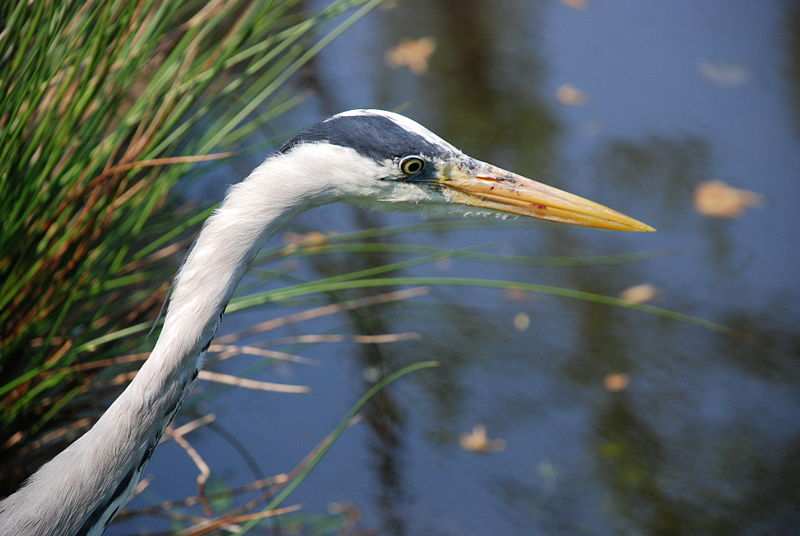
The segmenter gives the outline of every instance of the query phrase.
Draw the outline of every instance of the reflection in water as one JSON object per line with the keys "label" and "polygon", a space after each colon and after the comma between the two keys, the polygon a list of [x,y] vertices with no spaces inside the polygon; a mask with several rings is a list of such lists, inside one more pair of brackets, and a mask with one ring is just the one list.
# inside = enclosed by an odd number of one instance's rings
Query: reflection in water
{"label": "reflection in water", "polygon": [[781,296],[771,302],[764,311],[732,311],[726,317],[725,324],[731,327],[736,335],[722,340],[723,352],[731,363],[741,368],[743,372],[760,377],[767,381],[791,386],[800,383],[800,335],[795,326],[784,326],[787,318],[783,318],[785,312],[791,311],[794,299],[787,296]]}
{"label": "reflection in water", "polygon": [[[711,178],[711,155],[708,141],[695,136],[675,138],[652,136],[641,141],[616,139],[606,143],[598,153],[596,160],[598,175],[597,183],[601,185],[605,181],[612,181],[629,192],[647,199],[647,203],[657,203],[658,213],[664,216],[659,219],[661,231],[685,225],[685,210],[698,185]],[[730,236],[724,223],[713,219],[708,219],[705,223],[711,255],[716,270],[733,270],[735,266],[731,261],[734,245],[734,238]]]}
{"label": "reflection in water", "polygon": [[[630,523],[627,528],[635,527],[649,534],[683,533],[678,505],[673,504],[660,488],[659,478],[664,458],[663,448],[656,433],[632,411],[631,401],[622,393],[607,402],[599,413],[595,426],[594,447],[597,451],[598,469],[602,479],[608,482],[614,509]],[[618,528],[624,531],[625,525]]]}
{"label": "reflection in water", "polygon": [[[631,524],[619,528],[624,531],[633,527],[648,534],[731,534],[747,527],[756,529],[756,533],[773,533],[792,525],[788,522],[796,513],[797,500],[800,496],[796,485],[800,474],[797,463],[789,458],[765,458],[746,445],[721,444],[712,471],[726,472],[743,462],[750,464],[746,479],[739,487],[720,493],[708,489],[705,493],[675,493],[665,466],[666,456],[657,433],[632,411],[630,400],[621,395],[612,399],[606,405],[597,424],[595,443],[598,454],[599,472],[612,492],[614,509]],[[800,444],[800,436],[795,436],[786,455],[794,457]]]}
{"label": "reflection in water", "polygon": [[[420,9],[425,4],[436,7],[430,17],[437,24],[434,33],[440,41],[440,53],[434,58],[434,68],[425,87],[431,91],[425,106],[440,118],[437,126],[446,136],[457,140],[465,151],[487,160],[496,160],[512,169],[541,176],[550,176],[558,132],[557,121],[539,93],[544,80],[543,60],[536,53],[543,4],[534,2],[508,2],[491,7],[480,0],[440,0],[439,2],[411,3],[412,9]],[[523,54],[508,53],[522,41],[531,48]],[[511,77],[515,84],[501,83]]]}
{"label": "reflection in water", "polygon": [[613,182],[630,193],[647,194],[647,199],[660,203],[660,210],[673,211],[683,210],[697,183],[708,179],[710,168],[710,148],[707,140],[694,136],[673,137],[651,136],[641,140],[615,139],[605,143],[595,160],[598,171],[597,184]]}
{"label": "reflection in water", "polygon": [[[381,518],[381,534],[402,535],[407,534],[406,526],[407,512],[403,504],[407,499],[404,484],[403,470],[404,448],[403,438],[407,433],[402,409],[388,389],[380,391],[363,411],[362,416],[373,435],[369,449],[372,456],[371,464],[378,483],[377,507]],[[363,269],[392,262],[386,254],[372,253],[358,257],[349,257],[342,259],[346,264],[330,258],[315,257],[311,262],[321,276],[332,276],[338,273]],[[360,344],[358,348],[358,361],[365,375],[383,376],[397,366],[383,350],[380,344]],[[392,332],[391,327],[384,319],[380,310],[356,310],[348,311],[353,333],[365,335],[376,335]],[[362,211],[354,211],[357,227],[368,228],[376,226],[376,214]],[[337,293],[331,293],[331,301],[337,301]],[[365,382],[364,391],[371,387],[371,382]],[[363,296],[369,292],[360,292]]]}
{"label": "reflection in water", "polygon": [[787,83],[789,87],[791,102],[793,109],[797,131],[800,132],[800,7],[795,3],[787,2],[786,7],[785,28],[786,32],[784,38],[787,49],[786,60]]}
{"label": "reflection in water", "polygon": [[[377,507],[380,514],[383,534],[402,535],[407,533],[405,520],[408,515],[403,505],[407,498],[403,483],[404,437],[406,433],[403,411],[394,399],[390,390],[384,390],[377,394],[361,415],[373,435],[369,449],[373,459],[371,463],[378,485]],[[385,353],[380,344],[360,344],[358,350],[357,359],[366,376],[382,376],[397,367]],[[384,320],[380,311],[353,310],[348,312],[354,334],[375,335],[391,332],[391,328]],[[363,257],[359,263],[350,258],[345,266],[326,258],[323,262],[312,261],[320,274],[329,276],[347,270],[356,270],[385,263],[384,255],[372,254]],[[370,218],[365,212],[355,213],[361,223],[367,223]],[[331,293],[332,302],[337,300],[336,293]],[[365,382],[364,391],[371,386],[371,382]]]}

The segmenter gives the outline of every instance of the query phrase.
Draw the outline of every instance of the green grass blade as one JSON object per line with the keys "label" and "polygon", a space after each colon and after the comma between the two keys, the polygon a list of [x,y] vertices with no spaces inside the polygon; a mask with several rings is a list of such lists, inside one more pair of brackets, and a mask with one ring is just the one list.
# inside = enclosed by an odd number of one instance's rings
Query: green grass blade
{"label": "green grass blade", "polygon": [[[288,497],[308,476],[320,462],[334,444],[348,428],[352,420],[377,393],[407,375],[423,370],[438,367],[439,363],[435,361],[426,361],[409,365],[389,375],[374,385],[356,402],[337,426],[325,440],[314,456],[307,461],[298,473],[267,505],[266,510],[271,510],[279,507]],[[240,534],[244,534],[260,522],[255,521],[243,525]]]}
{"label": "green grass blade", "polygon": [[398,286],[446,286],[520,290],[638,311],[662,318],[693,324],[718,332],[730,332],[729,328],[712,321],[656,306],[645,304],[632,304],[615,297],[567,288],[514,281],[473,278],[447,277],[393,277],[389,278],[362,279],[326,282],[270,291],[232,301],[230,306],[236,308],[239,303],[245,303],[251,306],[263,303],[282,301],[309,294],[344,290]]}

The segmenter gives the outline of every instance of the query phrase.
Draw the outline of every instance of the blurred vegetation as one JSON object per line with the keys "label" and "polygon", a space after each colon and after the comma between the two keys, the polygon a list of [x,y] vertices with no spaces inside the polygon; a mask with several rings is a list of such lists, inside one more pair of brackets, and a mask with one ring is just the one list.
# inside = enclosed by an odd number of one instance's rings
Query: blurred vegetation
{"label": "blurred vegetation", "polygon": [[[308,15],[301,0],[209,2],[113,1],[5,2],[0,7],[0,51],[0,212],[0,435],[6,459],[20,466],[19,450],[45,431],[47,423],[77,409],[91,379],[80,371],[82,363],[134,350],[146,340],[122,341],[116,336],[139,320],[154,317],[167,293],[169,276],[186,244],[185,235],[210,211],[175,207],[166,196],[196,163],[228,157],[246,135],[300,101],[282,88],[290,77],[340,32],[378,3],[374,0],[334,0],[318,13]],[[338,23],[317,43],[309,40],[320,25],[357,8],[348,18]],[[105,340],[116,340],[115,345],[101,346]],[[17,479],[3,478],[9,487]]]}

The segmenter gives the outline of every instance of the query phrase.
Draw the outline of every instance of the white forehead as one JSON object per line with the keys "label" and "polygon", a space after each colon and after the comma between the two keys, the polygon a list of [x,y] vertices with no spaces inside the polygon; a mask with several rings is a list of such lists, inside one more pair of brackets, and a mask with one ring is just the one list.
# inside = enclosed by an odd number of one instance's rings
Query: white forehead
{"label": "white forehead", "polygon": [[355,109],[340,113],[326,120],[326,122],[340,117],[357,116],[376,116],[383,117],[390,120],[402,128],[421,137],[430,143],[436,144],[447,148],[457,153],[461,152],[460,150],[425,127],[411,119],[398,113],[375,109]]}

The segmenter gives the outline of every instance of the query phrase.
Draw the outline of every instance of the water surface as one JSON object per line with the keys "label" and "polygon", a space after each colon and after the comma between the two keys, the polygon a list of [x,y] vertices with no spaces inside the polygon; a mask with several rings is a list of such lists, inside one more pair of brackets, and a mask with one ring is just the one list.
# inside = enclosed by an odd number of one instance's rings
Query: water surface
{"label": "water surface", "polygon": [[[244,176],[285,135],[326,115],[358,106],[402,110],[474,156],[600,201],[658,227],[656,235],[625,235],[521,221],[464,220],[470,227],[405,233],[380,242],[467,248],[498,256],[589,256],[645,254],[636,262],[571,266],[456,258],[405,269],[402,274],[514,279],[614,295],[643,282],[659,289],[653,303],[732,327],[728,336],[696,325],[590,303],[491,290],[436,287],[427,296],[298,324],[246,341],[316,359],[318,366],[270,365],[243,356],[214,367],[218,371],[311,386],[311,395],[282,395],[202,385],[181,418],[214,413],[218,421],[189,437],[211,466],[218,485],[235,486],[292,468],[328,433],[367,387],[375,371],[390,371],[417,360],[440,359],[442,368],[421,373],[384,392],[289,500],[310,514],[326,514],[333,503],[351,504],[361,514],[360,526],[387,534],[787,534],[800,523],[800,343],[798,293],[797,203],[800,199],[800,10],[794,1],[692,1],[650,2],[586,0],[584,10],[553,1],[403,0],[390,9],[379,9],[330,47],[296,81],[295,89],[314,92],[300,108],[246,142],[252,152],[190,188],[193,196],[205,202],[220,198],[226,186]],[[240,291],[248,292],[409,258],[402,253],[316,255],[269,265],[290,275],[276,280],[256,271]],[[148,469],[151,486],[130,505],[134,509],[195,493],[195,466],[173,443],[160,447]],[[338,205],[313,210],[292,224],[293,231],[346,232],[366,227],[407,225],[425,220],[417,213],[380,213]],[[698,215],[692,201],[697,184],[714,179],[761,194],[764,204],[730,220]],[[437,44],[425,74],[386,65],[384,53],[403,40],[430,36]],[[285,344],[278,339],[303,334],[376,334],[417,332],[419,340],[382,344]],[[264,319],[355,296],[379,293],[374,289],[285,306],[274,305],[227,317],[222,332],[233,332]],[[504,451],[481,455],[463,450],[458,438],[478,423],[506,442]],[[110,535],[168,529],[165,520],[139,517],[113,526]],[[580,105],[564,105],[556,96],[564,83],[579,89],[586,98]],[[623,390],[609,391],[605,379],[613,373],[629,380]],[[531,321],[523,331],[513,325],[520,312]]]}

